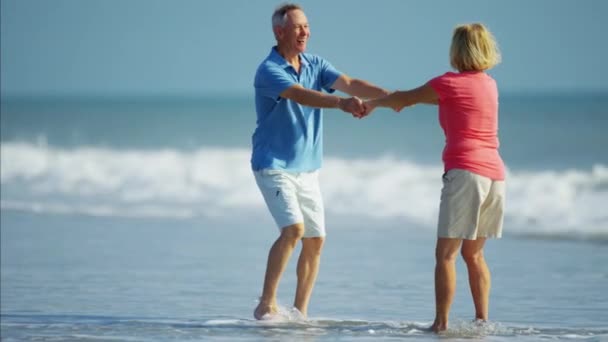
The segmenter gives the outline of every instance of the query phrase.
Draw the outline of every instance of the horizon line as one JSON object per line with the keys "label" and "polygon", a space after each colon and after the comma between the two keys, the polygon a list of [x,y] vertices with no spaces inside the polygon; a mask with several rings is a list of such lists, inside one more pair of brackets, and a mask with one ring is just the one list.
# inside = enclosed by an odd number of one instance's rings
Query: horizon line
{"label": "horizon line", "polygon": [[[254,89],[249,92],[239,91],[214,91],[192,92],[18,92],[12,93],[0,92],[0,98],[2,101],[36,100],[68,99],[95,100],[113,99],[117,100],[124,99],[151,99],[155,98],[162,99],[206,100],[212,98],[227,99],[225,98],[239,99],[254,98]],[[539,89],[511,89],[499,90],[499,94],[506,96],[548,96],[589,95],[593,96],[604,95],[608,97],[608,88],[541,88]]]}

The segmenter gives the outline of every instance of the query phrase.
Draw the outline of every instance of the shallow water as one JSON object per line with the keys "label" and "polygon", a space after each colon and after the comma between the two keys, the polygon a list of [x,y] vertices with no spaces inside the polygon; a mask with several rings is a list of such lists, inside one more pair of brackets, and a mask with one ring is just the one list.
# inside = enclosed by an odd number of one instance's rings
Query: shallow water
{"label": "shallow water", "polygon": [[[261,340],[349,341],[403,339],[434,340],[437,336],[424,330],[432,323],[434,311],[432,277],[434,236],[429,230],[392,222],[370,221],[335,227],[329,231],[318,281],[310,304],[308,321],[291,320],[260,322],[253,320],[252,311],[260,292],[266,255],[276,233],[269,218],[256,219],[253,225],[238,219],[160,220],[94,218],[89,216],[37,215],[3,211],[1,218],[2,249],[1,300],[1,332],[3,341],[66,340],[133,340],[138,341],[195,340],[254,341]],[[458,262],[458,287],[452,311],[450,329],[440,336],[456,339],[482,338],[489,341],[576,339],[598,341],[608,338],[608,267],[608,246],[602,243],[530,239],[506,234],[505,239],[488,241],[486,255],[494,278],[489,323],[481,326],[471,321],[473,311],[462,260]],[[285,311],[290,307],[295,286],[295,259],[293,257],[280,285],[278,299]],[[330,217],[328,222],[338,222],[340,218]]]}
{"label": "shallow water", "polygon": [[346,321],[327,319],[312,319],[305,322],[262,322],[253,320],[221,317],[215,319],[181,320],[166,318],[155,318],[84,316],[3,315],[4,321],[11,321],[3,323],[3,340],[8,341],[41,340],[84,340],[156,341],[171,340],[231,340],[238,341],[275,340],[319,341],[328,340],[351,341],[408,339],[417,340],[434,340],[438,337],[451,340],[461,340],[482,339],[486,341],[584,340],[589,341],[605,341],[608,337],[608,328],[581,329],[563,328],[537,328],[529,326],[506,325],[490,322],[481,325],[471,322],[457,321],[446,331],[437,335],[428,330],[428,322],[350,320]]}

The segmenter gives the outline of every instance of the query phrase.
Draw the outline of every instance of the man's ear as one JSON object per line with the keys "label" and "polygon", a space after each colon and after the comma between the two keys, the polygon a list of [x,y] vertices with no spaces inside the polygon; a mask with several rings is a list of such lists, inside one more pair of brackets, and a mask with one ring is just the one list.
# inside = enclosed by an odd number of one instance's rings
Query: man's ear
{"label": "man's ear", "polygon": [[282,39],[283,32],[282,28],[279,26],[274,26],[273,29],[274,34],[276,39],[279,40],[281,37]]}

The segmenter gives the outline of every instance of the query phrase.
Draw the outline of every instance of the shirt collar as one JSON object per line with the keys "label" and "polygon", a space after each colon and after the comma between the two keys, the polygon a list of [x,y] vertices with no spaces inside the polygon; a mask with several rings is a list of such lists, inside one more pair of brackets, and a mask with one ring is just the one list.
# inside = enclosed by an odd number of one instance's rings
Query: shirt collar
{"label": "shirt collar", "polygon": [[[276,63],[283,68],[292,67],[278,52],[277,50],[277,46],[273,46],[271,49],[270,55],[270,59],[274,62]],[[309,63],[308,59],[306,58],[305,54],[301,53],[299,55],[302,67],[307,67]]]}

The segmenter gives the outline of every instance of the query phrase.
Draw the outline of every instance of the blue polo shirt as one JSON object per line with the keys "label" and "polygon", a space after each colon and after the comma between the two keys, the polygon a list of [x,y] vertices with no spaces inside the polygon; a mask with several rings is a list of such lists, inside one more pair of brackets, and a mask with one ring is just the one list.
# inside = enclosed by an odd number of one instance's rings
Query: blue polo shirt
{"label": "blue polo shirt", "polygon": [[326,60],[318,56],[305,53],[300,54],[301,68],[300,75],[277,51],[273,46],[269,55],[260,65],[257,70],[254,81],[257,118],[257,126],[252,138],[252,152],[251,165],[253,170],[269,169],[284,170],[290,172],[307,172],[319,169],[322,163],[323,144],[323,136],[322,109],[305,106],[279,96],[283,91],[292,86],[298,84],[305,88],[332,93],[334,90],[330,88],[341,74]]}

